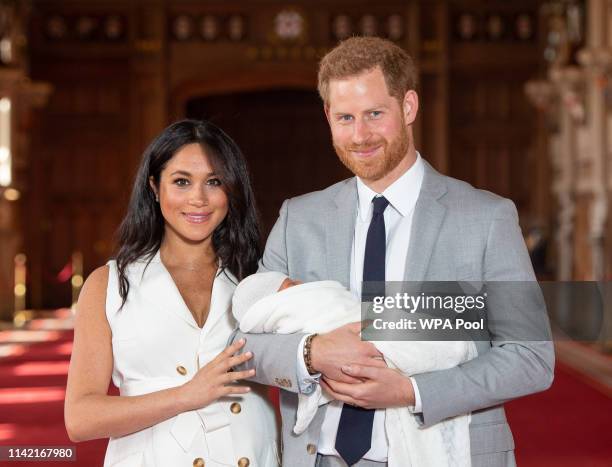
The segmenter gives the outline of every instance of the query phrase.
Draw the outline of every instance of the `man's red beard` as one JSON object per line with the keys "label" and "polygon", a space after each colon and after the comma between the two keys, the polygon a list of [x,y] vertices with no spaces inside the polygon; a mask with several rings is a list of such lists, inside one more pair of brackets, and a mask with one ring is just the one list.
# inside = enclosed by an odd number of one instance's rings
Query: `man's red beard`
{"label": "man's red beard", "polygon": [[[354,174],[364,180],[375,181],[379,180],[396,168],[406,155],[409,148],[410,141],[408,131],[404,129],[400,135],[389,143],[388,141],[383,138],[360,145],[352,145],[344,148],[339,146],[334,143],[334,147],[337,154],[342,163]],[[351,154],[354,151],[365,151],[382,145],[382,155],[377,154],[368,158],[359,158]]]}

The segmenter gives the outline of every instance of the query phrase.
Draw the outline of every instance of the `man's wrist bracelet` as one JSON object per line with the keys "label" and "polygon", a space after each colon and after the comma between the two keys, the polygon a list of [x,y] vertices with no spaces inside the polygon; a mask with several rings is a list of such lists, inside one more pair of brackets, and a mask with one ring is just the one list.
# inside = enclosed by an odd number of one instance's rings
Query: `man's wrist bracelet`
{"label": "man's wrist bracelet", "polygon": [[312,366],[311,355],[311,347],[313,338],[319,334],[312,334],[307,337],[304,344],[303,353],[304,360],[306,368],[308,373],[312,375],[316,373]]}

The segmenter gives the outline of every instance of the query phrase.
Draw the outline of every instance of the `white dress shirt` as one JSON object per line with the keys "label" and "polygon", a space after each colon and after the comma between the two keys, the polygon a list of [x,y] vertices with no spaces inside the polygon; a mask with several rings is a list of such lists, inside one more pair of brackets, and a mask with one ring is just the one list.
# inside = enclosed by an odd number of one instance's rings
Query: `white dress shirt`
{"label": "white dress shirt", "polygon": [[[381,194],[390,202],[384,213],[386,240],[386,281],[403,281],[405,276],[406,261],[410,240],[413,214],[424,176],[424,168],[421,156],[417,153],[417,160],[405,173]],[[350,290],[357,298],[361,298],[362,277],[367,233],[372,216],[372,201],[378,194],[365,185],[363,181],[357,177],[358,207],[351,255],[350,274]],[[341,401],[333,401],[328,406],[322,426],[317,452],[324,455],[338,455],[335,447],[336,435],[343,405]],[[388,447],[384,424],[385,418],[385,409],[377,409],[374,416],[371,448],[362,458],[374,461],[383,462],[387,461]],[[320,375],[310,375],[305,366],[303,354],[304,337],[298,349],[297,361],[299,390],[307,395],[313,391],[313,385],[318,383]],[[416,413],[421,412],[421,400],[415,380],[411,379],[415,395],[415,406],[411,409]]]}

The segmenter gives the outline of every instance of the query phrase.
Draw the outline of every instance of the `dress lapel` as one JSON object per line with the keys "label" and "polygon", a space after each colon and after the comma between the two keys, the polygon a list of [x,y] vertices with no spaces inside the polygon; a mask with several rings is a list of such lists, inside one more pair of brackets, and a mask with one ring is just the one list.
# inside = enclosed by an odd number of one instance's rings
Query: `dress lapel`
{"label": "dress lapel", "polygon": [[214,280],[209,311],[208,316],[204,325],[203,330],[204,335],[208,334],[208,330],[212,329],[216,323],[220,319],[230,313],[231,301],[235,287],[238,282],[231,272],[226,269],[222,271],[218,270]]}
{"label": "dress lapel", "polygon": [[352,177],[343,187],[334,199],[334,203],[327,212],[325,221],[326,231],[326,251],[325,251],[328,274],[328,279],[338,281],[348,288],[350,285],[350,258],[355,226],[357,207],[357,194],[356,179]]}
{"label": "dress lapel", "polygon": [[[146,262],[142,262],[143,271],[139,290],[142,299],[152,306],[179,317],[193,328],[200,330],[169,272],[161,261],[159,251],[146,266]],[[229,309],[234,288],[237,281],[230,271],[225,270],[221,273],[217,272],[214,279],[208,316],[203,328],[203,332],[212,327]]]}
{"label": "dress lapel", "polygon": [[421,190],[415,208],[411,231],[410,243],[406,262],[405,281],[422,281],[425,277],[434,246],[435,246],[447,208],[438,201],[448,191],[443,177],[424,160],[425,171]]}
{"label": "dress lapel", "polygon": [[149,264],[143,263],[143,272],[140,287],[138,288],[142,299],[151,305],[167,313],[171,313],[177,316],[193,327],[199,329],[170,274],[161,261],[159,250]]}

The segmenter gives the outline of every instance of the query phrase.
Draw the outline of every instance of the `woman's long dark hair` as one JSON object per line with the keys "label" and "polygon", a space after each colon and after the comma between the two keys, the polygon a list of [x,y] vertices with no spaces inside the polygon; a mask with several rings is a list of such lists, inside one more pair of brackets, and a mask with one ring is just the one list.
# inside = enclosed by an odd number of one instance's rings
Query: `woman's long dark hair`
{"label": "woman's long dark hair", "polygon": [[229,202],[229,209],[225,218],[212,234],[212,244],[223,269],[227,269],[240,280],[255,272],[261,252],[260,233],[255,202],[245,158],[235,142],[219,128],[210,122],[194,120],[182,120],[167,127],[150,145],[145,151],[137,174],[126,215],[119,229],[118,253],[116,259],[119,276],[119,289],[123,307],[127,299],[130,285],[125,270],[132,263],[140,259],[151,260],[160,247],[164,236],[164,219],[149,182],[150,178],[159,186],[161,173],[169,161],[183,146],[194,143],[200,144],[207,155],[216,175],[220,178]]}

